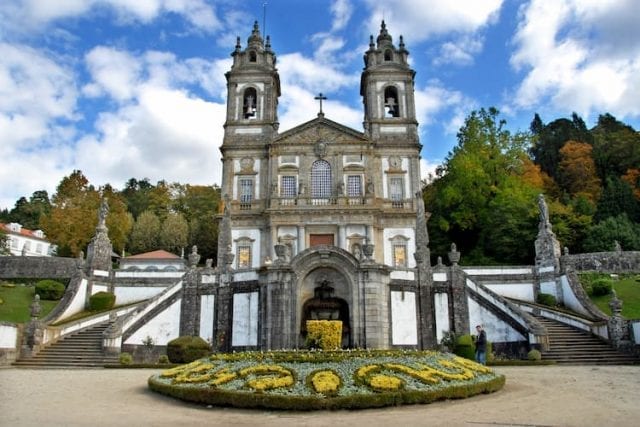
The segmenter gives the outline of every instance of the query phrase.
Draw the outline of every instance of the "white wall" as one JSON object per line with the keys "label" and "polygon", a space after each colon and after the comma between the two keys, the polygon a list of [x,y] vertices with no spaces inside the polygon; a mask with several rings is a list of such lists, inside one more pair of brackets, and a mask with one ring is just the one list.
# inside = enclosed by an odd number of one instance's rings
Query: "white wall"
{"label": "white wall", "polygon": [[408,238],[407,242],[407,268],[415,268],[415,260],[413,255],[416,251],[415,244],[415,230],[412,228],[385,228],[383,231],[383,240],[384,248],[383,246],[384,263],[389,266],[393,265],[393,256],[392,247],[390,239],[399,235]]}
{"label": "white wall", "polygon": [[199,336],[210,343],[213,342],[213,335],[214,309],[215,295],[201,295],[200,312],[200,321]]}
{"label": "white wall", "polygon": [[16,325],[12,325],[0,324],[0,348],[5,349],[15,349],[17,346],[17,339],[18,329]]}
{"label": "white wall", "polygon": [[261,253],[260,255],[261,239],[261,234],[259,229],[232,229],[231,233],[232,235],[232,253],[235,255],[234,262],[235,267],[237,268],[238,259],[237,254],[237,240],[244,237],[248,238],[252,240],[252,252],[251,254],[252,268],[260,268]]}
{"label": "white wall", "polygon": [[233,296],[233,310],[232,337],[231,346],[256,346],[258,336],[258,306],[259,292],[251,292],[249,293],[235,293]]}
{"label": "white wall", "polygon": [[130,336],[124,343],[127,344],[142,345],[143,341],[148,337],[152,338],[155,345],[165,345],[172,340],[179,336],[180,318],[180,308],[181,300],[179,299],[170,306],[153,318]]}
{"label": "white wall", "polygon": [[435,313],[436,333],[437,342],[440,343],[443,337],[443,332],[448,331],[451,329],[449,318],[448,294],[444,293],[434,293],[434,309]]}
{"label": "white wall", "polygon": [[161,286],[163,287],[155,286],[134,287],[126,286],[114,286],[114,293],[116,296],[116,304],[121,305],[144,300],[151,298],[159,294],[169,286]]}
{"label": "white wall", "polygon": [[469,316],[469,333],[473,335],[477,333],[475,329],[476,325],[483,325],[489,341],[496,342],[505,342],[526,341],[527,338],[489,311],[480,305],[472,298],[468,298]]}
{"label": "white wall", "polygon": [[418,345],[417,322],[416,305],[415,292],[391,291],[391,309],[392,331],[392,345]]}
{"label": "white wall", "polygon": [[534,286],[532,283],[516,284],[491,284],[483,283],[483,285],[492,291],[504,297],[517,299],[530,302],[534,302]]}

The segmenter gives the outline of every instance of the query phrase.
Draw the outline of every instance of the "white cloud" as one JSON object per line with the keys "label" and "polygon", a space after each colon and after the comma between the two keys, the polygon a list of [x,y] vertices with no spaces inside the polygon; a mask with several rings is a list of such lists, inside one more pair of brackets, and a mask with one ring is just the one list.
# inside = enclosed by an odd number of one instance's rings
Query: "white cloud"
{"label": "white cloud", "polygon": [[440,47],[440,54],[433,61],[434,65],[456,64],[459,65],[471,65],[474,61],[474,55],[478,54],[482,50],[484,42],[483,37],[473,37],[470,35],[466,34],[454,40],[445,42]]}
{"label": "white cloud", "polygon": [[[451,90],[444,87],[437,81],[430,81],[424,88],[415,90],[416,113],[418,121],[421,125],[421,130],[433,125],[436,121],[440,121],[445,133],[455,135],[464,121],[464,118],[478,105],[475,101],[469,98],[459,91]],[[441,119],[442,115],[449,116],[445,121]]]}
{"label": "white cloud", "polygon": [[592,0],[586,1],[572,0],[564,2],[551,2],[533,0],[520,9],[520,24],[514,38],[516,48],[511,58],[511,64],[518,71],[525,71],[525,76],[514,96],[515,108],[549,107],[563,111],[576,111],[585,117],[594,114],[608,112],[621,116],[640,116],[640,105],[637,101],[640,97],[640,30],[638,24],[640,17],[636,1],[628,0],[614,0],[606,2]]}
{"label": "white cloud", "polygon": [[332,31],[336,31],[341,30],[345,28],[351,16],[353,11],[353,7],[349,0],[334,0],[331,6],[331,10],[333,17],[332,27]]}
{"label": "white cloud", "polygon": [[346,86],[357,85],[359,81],[359,75],[351,75],[343,73],[338,69],[319,61],[307,58],[298,52],[279,56],[278,69],[284,86],[297,86],[302,87],[316,93],[322,91],[327,92],[334,91]]}
{"label": "white cloud", "polygon": [[77,17],[92,12],[96,13],[102,10],[106,10],[115,13],[121,23],[136,22],[149,23],[162,14],[173,13],[181,16],[196,28],[208,32],[218,29],[221,25],[212,8],[205,0],[46,0],[14,0],[0,3],[0,17],[6,28],[6,33],[32,31],[39,31],[49,23],[60,19]]}
{"label": "white cloud", "polygon": [[379,29],[380,21],[384,18],[391,32],[408,35],[415,42],[424,40],[433,36],[456,32],[460,33],[477,31],[497,19],[503,0],[459,0],[453,1],[431,0],[389,0],[382,2],[375,0],[366,0],[373,12],[369,30],[373,32]]}
{"label": "white cloud", "polygon": [[442,162],[439,159],[433,162],[423,158],[420,159],[421,180],[429,182],[435,177],[435,171],[437,167],[441,165]]}
{"label": "white cloud", "polygon": [[15,45],[0,42],[0,155],[3,160],[0,170],[0,208],[13,206],[16,194],[29,195],[34,191],[44,188],[50,191],[56,186],[47,182],[57,176],[57,171],[62,167],[68,167],[72,158],[65,145],[75,134],[71,125],[76,118],[77,89],[75,85],[72,71],[58,64],[55,59],[42,52],[24,45]]}

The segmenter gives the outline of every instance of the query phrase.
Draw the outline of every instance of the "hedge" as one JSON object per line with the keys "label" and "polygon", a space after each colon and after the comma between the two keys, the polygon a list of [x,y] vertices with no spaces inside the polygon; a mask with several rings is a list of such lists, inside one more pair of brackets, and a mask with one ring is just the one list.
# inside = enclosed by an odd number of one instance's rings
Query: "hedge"
{"label": "hedge", "polygon": [[37,282],[35,286],[35,294],[39,295],[42,300],[60,300],[64,294],[65,290],[65,285],[57,281],[51,280],[42,280]]}

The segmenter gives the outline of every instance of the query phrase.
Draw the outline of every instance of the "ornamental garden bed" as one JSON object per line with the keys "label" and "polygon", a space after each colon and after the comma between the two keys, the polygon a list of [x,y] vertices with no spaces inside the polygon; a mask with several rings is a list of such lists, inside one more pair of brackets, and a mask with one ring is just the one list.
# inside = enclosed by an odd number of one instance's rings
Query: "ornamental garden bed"
{"label": "ornamental garden bed", "polygon": [[500,390],[505,382],[505,377],[494,373],[490,368],[451,354],[432,351],[359,351],[291,351],[218,354],[164,371],[149,378],[148,383],[151,390],[183,400],[207,405],[294,410],[341,409],[357,409],[395,405],[427,403],[439,400],[465,398],[475,395]]}

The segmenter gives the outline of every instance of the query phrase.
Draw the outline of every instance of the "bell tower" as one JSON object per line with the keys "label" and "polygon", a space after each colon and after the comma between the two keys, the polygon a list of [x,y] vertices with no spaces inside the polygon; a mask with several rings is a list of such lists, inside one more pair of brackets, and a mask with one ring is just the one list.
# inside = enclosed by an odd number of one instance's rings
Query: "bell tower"
{"label": "bell tower", "polygon": [[394,46],[391,35],[387,32],[386,23],[382,21],[380,31],[375,44],[373,36],[370,36],[369,49],[365,52],[364,59],[365,66],[361,78],[361,87],[360,91],[364,105],[364,124],[365,132],[374,140],[389,138],[397,139],[399,137],[406,140],[417,142],[418,138],[414,93],[414,81],[415,71],[411,69],[407,61],[409,53],[405,48],[403,37],[400,36],[398,48]]}
{"label": "bell tower", "polygon": [[225,145],[241,138],[243,142],[255,141],[269,142],[277,130],[277,106],[280,93],[280,81],[276,66],[276,57],[271,48],[269,35],[263,40],[256,20],[251,34],[248,39],[247,47],[243,50],[238,36],[235,49],[231,55],[234,60],[230,71],[226,73],[227,85],[227,113],[225,125]]}

